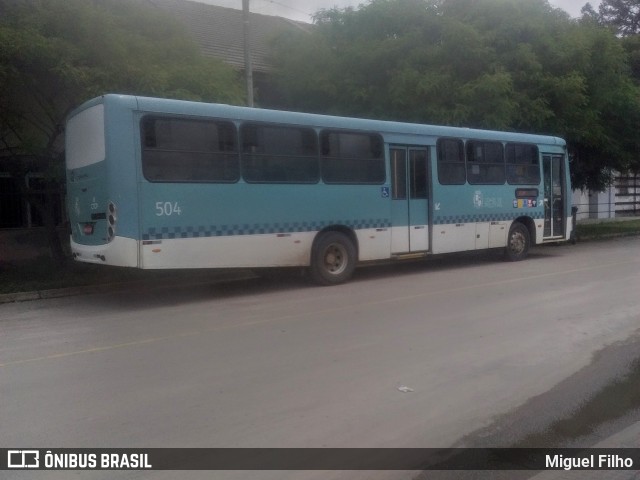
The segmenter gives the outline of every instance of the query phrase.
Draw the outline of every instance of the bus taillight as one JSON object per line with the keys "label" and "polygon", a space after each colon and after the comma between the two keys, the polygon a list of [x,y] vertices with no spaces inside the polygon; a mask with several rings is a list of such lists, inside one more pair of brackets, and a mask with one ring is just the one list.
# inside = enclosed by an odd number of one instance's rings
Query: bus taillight
{"label": "bus taillight", "polygon": [[108,207],[108,214],[107,218],[109,226],[108,227],[108,240],[109,242],[114,239],[115,234],[115,230],[117,217],[116,212],[116,207],[113,202],[109,202]]}

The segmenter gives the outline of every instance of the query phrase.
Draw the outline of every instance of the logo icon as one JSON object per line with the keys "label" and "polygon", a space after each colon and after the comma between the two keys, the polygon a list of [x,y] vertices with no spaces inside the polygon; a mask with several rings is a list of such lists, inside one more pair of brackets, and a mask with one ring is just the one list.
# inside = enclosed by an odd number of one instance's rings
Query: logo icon
{"label": "logo icon", "polygon": [[482,191],[476,190],[474,193],[473,199],[473,203],[475,208],[482,208],[483,204],[483,196]]}
{"label": "logo icon", "polygon": [[7,464],[8,468],[39,468],[39,456],[40,452],[37,450],[8,450],[7,457]]}

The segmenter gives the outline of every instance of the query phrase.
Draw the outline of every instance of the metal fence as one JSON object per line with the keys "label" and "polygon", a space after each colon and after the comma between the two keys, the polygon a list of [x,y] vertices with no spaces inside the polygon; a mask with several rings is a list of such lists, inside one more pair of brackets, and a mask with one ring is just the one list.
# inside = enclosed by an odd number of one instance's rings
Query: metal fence
{"label": "metal fence", "polygon": [[601,219],[630,216],[640,216],[640,174],[628,173],[630,174],[619,174],[615,177],[613,185],[603,192],[574,192],[572,204],[578,209],[577,220],[594,219]]}
{"label": "metal fence", "polygon": [[640,215],[640,174],[633,175],[627,174],[626,176],[617,176],[614,184],[615,194],[615,210],[616,216],[623,216],[627,215],[636,216]]}

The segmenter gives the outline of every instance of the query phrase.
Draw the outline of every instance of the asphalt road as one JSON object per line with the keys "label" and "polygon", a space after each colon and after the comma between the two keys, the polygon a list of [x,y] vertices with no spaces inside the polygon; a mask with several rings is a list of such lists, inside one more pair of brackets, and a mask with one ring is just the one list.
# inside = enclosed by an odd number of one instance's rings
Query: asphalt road
{"label": "asphalt road", "polygon": [[[425,262],[360,269],[351,283],[336,287],[315,287],[298,278],[264,279],[184,288],[179,285],[140,292],[94,295],[0,305],[0,448],[125,447],[442,447],[479,444],[478,438],[494,438],[496,443],[516,441],[536,429],[551,410],[568,411],[611,380],[640,353],[636,346],[640,332],[640,237],[567,246],[535,248],[526,262],[505,263],[494,253],[446,256]],[[280,472],[188,472],[179,478],[371,478],[364,473]],[[109,472],[0,472],[0,478],[177,478],[174,472],[119,473]],[[622,360],[597,369],[598,374],[553,396],[555,390],[615,350]],[[519,414],[527,406],[527,420],[507,437],[496,434],[496,426]],[[383,478],[407,478],[417,473],[387,472]]]}

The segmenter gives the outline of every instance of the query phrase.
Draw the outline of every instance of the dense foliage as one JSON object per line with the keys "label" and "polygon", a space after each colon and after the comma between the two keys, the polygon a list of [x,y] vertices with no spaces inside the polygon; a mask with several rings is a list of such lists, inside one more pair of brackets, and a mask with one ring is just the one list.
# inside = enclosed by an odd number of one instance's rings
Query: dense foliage
{"label": "dense foliage", "polygon": [[573,158],[572,171],[574,186],[598,189],[606,185],[610,169],[638,168],[639,159],[640,91],[630,75],[628,53],[615,33],[593,21],[577,22],[544,0],[374,0],[357,8],[323,10],[315,18],[316,28],[311,34],[282,36],[276,44],[279,86],[286,96],[287,107],[300,110],[418,122],[553,134],[567,138]]}
{"label": "dense foliage", "polygon": [[[39,211],[51,232],[53,227],[51,194],[58,190],[63,178],[63,144],[65,119],[70,111],[84,101],[105,93],[126,93],[241,104],[244,98],[242,82],[228,65],[201,56],[196,45],[181,26],[149,3],[126,0],[0,0],[0,171],[9,172],[22,192]],[[24,176],[31,171],[45,172],[47,188],[36,191],[26,188]],[[56,256],[62,254],[58,247],[54,247]]]}
{"label": "dense foliage", "polygon": [[583,16],[594,20],[604,26],[612,27],[616,32],[622,36],[634,35],[640,33],[640,0],[602,0],[598,7],[597,13],[591,4],[587,3],[582,10]]}

